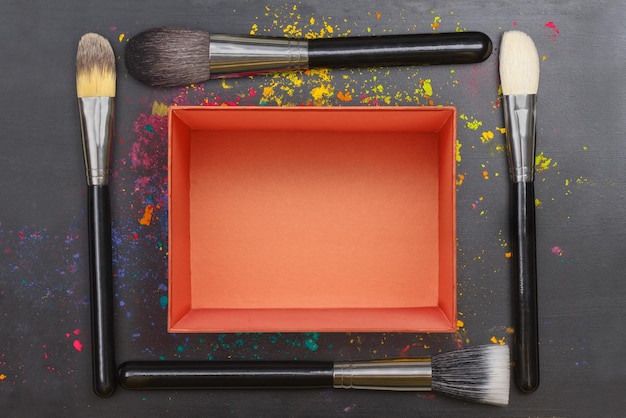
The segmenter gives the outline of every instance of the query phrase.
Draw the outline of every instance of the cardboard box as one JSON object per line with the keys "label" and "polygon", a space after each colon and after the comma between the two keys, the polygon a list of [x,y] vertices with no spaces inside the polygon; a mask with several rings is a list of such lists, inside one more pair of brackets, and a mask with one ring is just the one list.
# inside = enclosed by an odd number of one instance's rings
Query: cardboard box
{"label": "cardboard box", "polygon": [[449,107],[173,107],[169,110],[169,332],[451,332],[456,330],[456,220],[455,193],[456,109]]}

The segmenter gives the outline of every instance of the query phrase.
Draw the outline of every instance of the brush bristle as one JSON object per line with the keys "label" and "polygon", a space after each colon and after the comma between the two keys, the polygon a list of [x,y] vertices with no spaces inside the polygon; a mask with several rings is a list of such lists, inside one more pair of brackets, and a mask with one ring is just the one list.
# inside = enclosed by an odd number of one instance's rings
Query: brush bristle
{"label": "brush bristle", "polygon": [[125,63],[130,75],[140,81],[155,87],[170,87],[187,85],[208,79],[210,75],[209,58],[209,34],[202,31],[172,28],[154,28],[143,32],[131,38],[125,49]]}
{"label": "brush bristle", "polygon": [[526,33],[519,31],[508,31],[503,34],[500,50],[500,74],[502,86],[503,95],[531,94],[537,94],[539,82],[539,74],[540,70],[538,53],[533,41]]}
{"label": "brush bristle", "polygon": [[76,79],[77,95],[79,98],[86,97],[114,97],[116,93],[116,81],[115,56],[110,43],[103,36],[93,33],[89,33],[82,36],[79,42],[76,61]]}
{"label": "brush bristle", "polygon": [[486,345],[448,352],[434,356],[432,360],[432,390],[464,400],[502,406],[508,405],[510,384],[510,357],[508,345]]}

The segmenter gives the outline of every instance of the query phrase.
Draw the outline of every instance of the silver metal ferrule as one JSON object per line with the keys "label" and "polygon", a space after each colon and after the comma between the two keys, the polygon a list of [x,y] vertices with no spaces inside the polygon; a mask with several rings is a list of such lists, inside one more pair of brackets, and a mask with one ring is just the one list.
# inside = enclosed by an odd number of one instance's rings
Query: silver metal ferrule
{"label": "silver metal ferrule", "polygon": [[238,36],[214,34],[210,36],[209,50],[210,78],[218,78],[242,76],[275,71],[306,69],[308,65],[308,41],[298,40]]}
{"label": "silver metal ferrule", "polygon": [[505,95],[503,99],[506,134],[508,153],[510,174],[512,182],[532,182],[534,177],[535,141],[536,119],[536,94],[521,94],[517,95]]}
{"label": "silver metal ferrule", "polygon": [[112,139],[114,106],[114,97],[85,97],[78,99],[81,122],[81,129],[87,180],[87,185],[107,185],[109,181],[109,162]]}
{"label": "silver metal ferrule", "polygon": [[338,362],[334,364],[333,377],[334,388],[403,391],[430,391],[432,383],[432,371],[430,359],[404,359],[356,362]]}

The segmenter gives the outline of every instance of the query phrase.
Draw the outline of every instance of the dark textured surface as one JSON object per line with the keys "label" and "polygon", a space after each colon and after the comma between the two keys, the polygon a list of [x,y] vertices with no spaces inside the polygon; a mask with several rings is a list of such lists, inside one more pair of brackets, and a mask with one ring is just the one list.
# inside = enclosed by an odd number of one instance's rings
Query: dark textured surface
{"label": "dark textured surface", "polygon": [[[626,51],[622,29],[626,6],[608,1],[395,2],[174,1],[3,2],[0,6],[0,191],[0,414],[4,416],[476,416],[624,416],[626,369],[621,365],[626,339],[622,330],[626,293],[626,216],[624,99]],[[360,106],[453,105],[458,107],[458,291],[459,331],[453,334],[167,334],[166,329],[167,283],[166,106],[172,103],[214,105],[351,105]],[[75,88],[75,50],[81,34],[94,31],[109,38],[118,57],[118,93],[111,187],[115,295],[116,354],[118,362],[135,359],[338,360],[427,355],[464,346],[512,341],[509,193],[497,64],[498,45],[503,30],[522,29],[534,38],[541,60],[537,129],[538,172],[535,181],[541,386],[528,396],[512,387],[510,406],[501,408],[466,403],[438,395],[329,390],[279,391],[183,391],[133,392],[120,389],[110,399],[99,399],[92,391],[91,376],[86,189]],[[210,82],[181,89],[150,89],[128,77],[123,62],[123,47],[128,37],[150,27],[168,25],[226,33],[277,36],[357,36],[473,30],[486,32],[494,42],[494,56],[480,65],[317,71]]]}

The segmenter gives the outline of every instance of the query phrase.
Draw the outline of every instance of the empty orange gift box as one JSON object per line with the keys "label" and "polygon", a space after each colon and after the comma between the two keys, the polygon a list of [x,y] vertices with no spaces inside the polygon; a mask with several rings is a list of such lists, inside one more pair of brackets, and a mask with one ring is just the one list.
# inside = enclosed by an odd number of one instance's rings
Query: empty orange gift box
{"label": "empty orange gift box", "polygon": [[448,107],[171,107],[169,113],[169,332],[380,332],[447,332],[456,331],[456,220],[455,193],[456,109]]}

